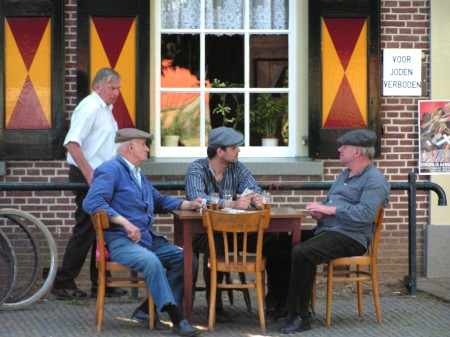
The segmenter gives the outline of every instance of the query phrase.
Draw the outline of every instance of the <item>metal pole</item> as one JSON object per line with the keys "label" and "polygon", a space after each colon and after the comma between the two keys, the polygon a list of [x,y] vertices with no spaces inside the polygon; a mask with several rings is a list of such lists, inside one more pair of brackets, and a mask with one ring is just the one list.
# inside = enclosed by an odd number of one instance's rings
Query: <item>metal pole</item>
{"label": "metal pole", "polygon": [[416,194],[417,188],[416,183],[417,177],[415,173],[409,173],[408,178],[409,185],[408,194],[408,211],[409,223],[408,230],[409,246],[408,244],[409,252],[409,276],[405,277],[405,281],[404,284],[409,288],[409,292],[412,296],[417,294],[417,274],[416,251],[416,226],[417,228],[416,219]]}

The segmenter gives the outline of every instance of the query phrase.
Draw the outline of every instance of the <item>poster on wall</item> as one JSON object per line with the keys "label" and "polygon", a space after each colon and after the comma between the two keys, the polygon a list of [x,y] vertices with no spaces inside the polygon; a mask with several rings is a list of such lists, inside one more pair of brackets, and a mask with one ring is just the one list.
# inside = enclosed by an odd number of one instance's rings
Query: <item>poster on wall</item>
{"label": "poster on wall", "polygon": [[450,100],[419,100],[418,104],[419,146],[419,174],[450,174]]}

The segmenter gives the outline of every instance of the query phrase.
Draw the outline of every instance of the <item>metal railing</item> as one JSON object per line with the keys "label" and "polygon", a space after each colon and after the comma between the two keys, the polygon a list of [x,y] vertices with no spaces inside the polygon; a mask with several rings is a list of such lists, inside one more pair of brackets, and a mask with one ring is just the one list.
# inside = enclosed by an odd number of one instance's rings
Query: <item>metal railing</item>
{"label": "metal railing", "polygon": [[[416,250],[417,252],[416,233],[417,228],[416,219],[416,194],[417,190],[428,191],[432,191],[436,193],[438,197],[438,206],[447,206],[446,193],[440,185],[430,182],[417,182],[417,175],[414,173],[408,173],[408,182],[390,182],[391,190],[401,190],[408,191],[408,237],[409,243],[408,247],[409,253],[409,275],[405,276],[404,283],[408,288],[410,294],[416,295],[417,291],[417,281]],[[0,183],[0,191],[49,191],[78,190],[87,189],[87,184],[79,183],[68,183]],[[275,182],[259,182],[260,187],[267,190],[285,191],[290,190],[329,190],[333,182],[305,182],[297,183]],[[169,191],[184,190],[186,185],[182,182],[152,182],[153,186],[158,190],[163,191]]]}

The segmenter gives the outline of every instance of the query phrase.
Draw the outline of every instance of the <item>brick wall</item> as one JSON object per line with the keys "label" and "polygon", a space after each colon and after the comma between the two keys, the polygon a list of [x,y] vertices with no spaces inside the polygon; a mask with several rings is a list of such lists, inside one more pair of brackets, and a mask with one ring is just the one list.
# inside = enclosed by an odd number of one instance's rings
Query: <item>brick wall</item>
{"label": "brick wall", "polygon": [[[409,172],[417,172],[417,102],[419,98],[391,97],[381,97],[381,115],[384,132],[381,157],[374,162],[391,181],[407,181]],[[429,1],[381,1],[381,48],[421,48],[425,57],[425,63],[429,70]],[[61,258],[74,221],[74,201],[71,191],[46,191],[44,192],[0,192],[0,204],[25,210],[40,218],[49,228],[56,240]],[[390,205],[386,210],[385,224],[381,239],[380,258],[380,281],[400,279],[408,273],[408,200],[406,191],[392,191]],[[5,177],[0,177],[0,182],[56,182],[67,181],[68,168],[64,161],[10,161],[6,163],[7,173]],[[65,100],[67,121],[76,104],[76,0],[65,0],[66,8],[65,64],[66,96]],[[427,192],[418,191],[417,200],[417,251],[418,273],[423,275],[423,229],[428,220],[429,197]],[[276,181],[293,182],[316,181],[332,181],[342,168],[336,160],[324,161],[323,177],[288,176],[256,176],[257,181]],[[324,193],[320,191],[285,191],[275,195],[274,200],[276,204],[303,208],[306,203],[322,200]],[[157,218],[157,229],[172,238],[171,218],[167,215]],[[148,177],[154,181],[182,181],[185,177]],[[169,193],[180,197],[185,196],[183,192],[174,191]],[[312,220],[306,220],[304,225],[309,227],[313,225]],[[81,279],[87,275],[83,272]]]}

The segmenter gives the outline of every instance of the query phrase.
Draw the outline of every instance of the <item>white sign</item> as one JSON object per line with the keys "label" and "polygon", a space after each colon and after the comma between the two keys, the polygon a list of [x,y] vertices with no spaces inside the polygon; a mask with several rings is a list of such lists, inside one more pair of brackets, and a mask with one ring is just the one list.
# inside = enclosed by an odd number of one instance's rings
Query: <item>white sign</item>
{"label": "white sign", "polygon": [[383,80],[382,84],[383,90],[383,96],[422,96],[422,90],[421,62],[422,49],[383,49]]}

